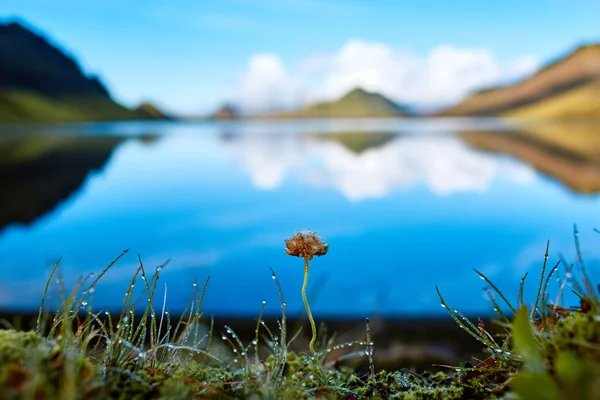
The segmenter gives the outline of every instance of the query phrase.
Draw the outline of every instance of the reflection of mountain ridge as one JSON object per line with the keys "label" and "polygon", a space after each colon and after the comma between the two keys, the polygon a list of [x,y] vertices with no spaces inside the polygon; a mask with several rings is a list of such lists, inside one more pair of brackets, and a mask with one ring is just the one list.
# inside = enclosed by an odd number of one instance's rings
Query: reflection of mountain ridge
{"label": "reflection of mountain ridge", "polygon": [[277,189],[289,175],[294,175],[314,186],[335,188],[351,201],[385,197],[391,190],[423,184],[434,194],[442,196],[462,192],[481,192],[486,190],[497,175],[507,174],[512,181],[527,182],[533,175],[528,167],[510,162],[509,168],[500,168],[500,160],[473,149],[452,134],[442,135],[396,135],[383,141],[377,146],[354,151],[329,134],[311,135],[232,135],[221,143],[249,174],[254,186],[264,190]]}
{"label": "reflection of mountain ridge", "polygon": [[504,153],[512,155],[529,164],[541,172],[552,177],[576,192],[587,193],[595,193],[600,192],[600,130],[584,125],[555,125],[535,126],[522,131],[508,132],[463,132],[459,135],[466,143],[475,148],[497,153]]}
{"label": "reflection of mountain ridge", "polygon": [[391,132],[370,132],[358,131],[356,132],[334,132],[325,134],[323,133],[313,133],[308,135],[317,139],[322,139],[335,141],[341,144],[346,148],[357,154],[363,153],[367,150],[381,147],[393,140],[397,135]]}
{"label": "reflection of mountain ridge", "polygon": [[30,223],[53,209],[61,202],[79,190],[89,173],[102,168],[110,157],[116,147],[124,139],[114,136],[95,137],[91,136],[45,136],[11,137],[0,139],[0,186],[4,192],[0,199],[0,229],[12,223]]}

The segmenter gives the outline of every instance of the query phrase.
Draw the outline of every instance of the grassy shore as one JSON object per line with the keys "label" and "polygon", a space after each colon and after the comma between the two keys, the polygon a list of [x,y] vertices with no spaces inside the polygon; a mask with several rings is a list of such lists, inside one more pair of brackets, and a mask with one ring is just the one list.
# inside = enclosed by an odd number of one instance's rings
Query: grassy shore
{"label": "grassy shore", "polygon": [[[281,298],[281,316],[275,320],[264,318],[261,309],[252,325],[218,321],[202,314],[201,304],[209,283],[195,284],[196,294],[183,314],[174,319],[168,312],[167,298],[154,298],[162,270],[158,267],[150,274],[141,262],[133,275],[119,315],[93,308],[95,285],[109,271],[112,264],[96,276],[82,277],[70,291],[62,286],[57,264],[48,282],[33,329],[14,329],[5,321],[6,329],[0,331],[0,399],[185,399],[208,398],[294,399],[311,398],[367,399],[494,399],[505,398],[538,399],[600,399],[600,306],[598,287],[590,282],[575,231],[578,259],[572,264],[551,262],[546,254],[539,277],[522,279],[520,288],[530,284],[538,288],[536,298],[510,300],[484,275],[480,275],[492,293],[490,300],[497,312],[493,322],[468,318],[445,302],[439,290],[440,302],[458,328],[482,350],[482,357],[448,365],[435,365],[423,370],[406,367],[384,368],[376,354],[389,352],[389,343],[378,343],[377,325],[383,322],[375,319],[364,321],[361,329],[337,333],[317,319],[313,335],[305,322],[286,318],[286,302],[274,271],[273,278]],[[309,234],[304,242],[286,242],[288,254],[304,258],[305,282],[308,278],[309,262],[313,255],[326,255],[327,247]],[[46,299],[55,286],[63,301],[57,310],[47,310]],[[561,304],[562,294],[572,290],[577,294],[580,303],[573,307]],[[141,301],[145,305],[143,313],[134,313]],[[305,302],[308,317],[312,320],[309,304]]]}

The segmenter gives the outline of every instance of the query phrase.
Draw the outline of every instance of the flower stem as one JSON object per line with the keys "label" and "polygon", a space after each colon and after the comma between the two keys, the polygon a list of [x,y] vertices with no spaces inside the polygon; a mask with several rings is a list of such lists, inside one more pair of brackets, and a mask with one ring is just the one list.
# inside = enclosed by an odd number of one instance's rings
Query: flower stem
{"label": "flower stem", "polygon": [[306,295],[306,289],[308,281],[309,269],[308,259],[304,257],[304,281],[302,289],[302,294],[304,303],[312,329],[312,338],[309,344],[309,347],[312,354],[315,354],[314,348],[314,344],[316,340],[317,333],[315,323],[312,316]]}

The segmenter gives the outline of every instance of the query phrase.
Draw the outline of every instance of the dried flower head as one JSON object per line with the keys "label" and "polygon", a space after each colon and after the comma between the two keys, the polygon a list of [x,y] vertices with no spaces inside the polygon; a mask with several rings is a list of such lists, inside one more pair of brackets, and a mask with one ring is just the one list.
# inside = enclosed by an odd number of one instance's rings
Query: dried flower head
{"label": "dried flower head", "polygon": [[296,231],[290,239],[285,240],[286,246],[285,252],[289,255],[304,258],[310,261],[315,256],[321,256],[327,253],[329,245],[322,240],[315,232],[310,230],[308,231]]}

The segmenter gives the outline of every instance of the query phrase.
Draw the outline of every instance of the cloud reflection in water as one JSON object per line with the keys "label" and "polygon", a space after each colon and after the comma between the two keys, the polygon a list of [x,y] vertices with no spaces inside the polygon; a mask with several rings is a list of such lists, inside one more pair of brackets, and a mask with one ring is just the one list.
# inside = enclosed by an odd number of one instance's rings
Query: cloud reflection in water
{"label": "cloud reflection in water", "polygon": [[526,184],[534,179],[534,169],[520,163],[490,155],[473,149],[451,134],[443,135],[390,135],[389,140],[374,146],[367,145],[357,151],[349,148],[344,142],[358,135],[377,135],[377,133],[350,133],[333,135],[242,135],[230,137],[225,146],[227,150],[249,174],[254,187],[266,190],[273,190],[281,186],[288,175],[297,174],[304,181],[314,186],[335,188],[351,202],[384,197],[394,190],[408,188],[422,183],[436,196],[445,196],[460,192],[485,192],[494,179],[502,176],[515,183]]}

